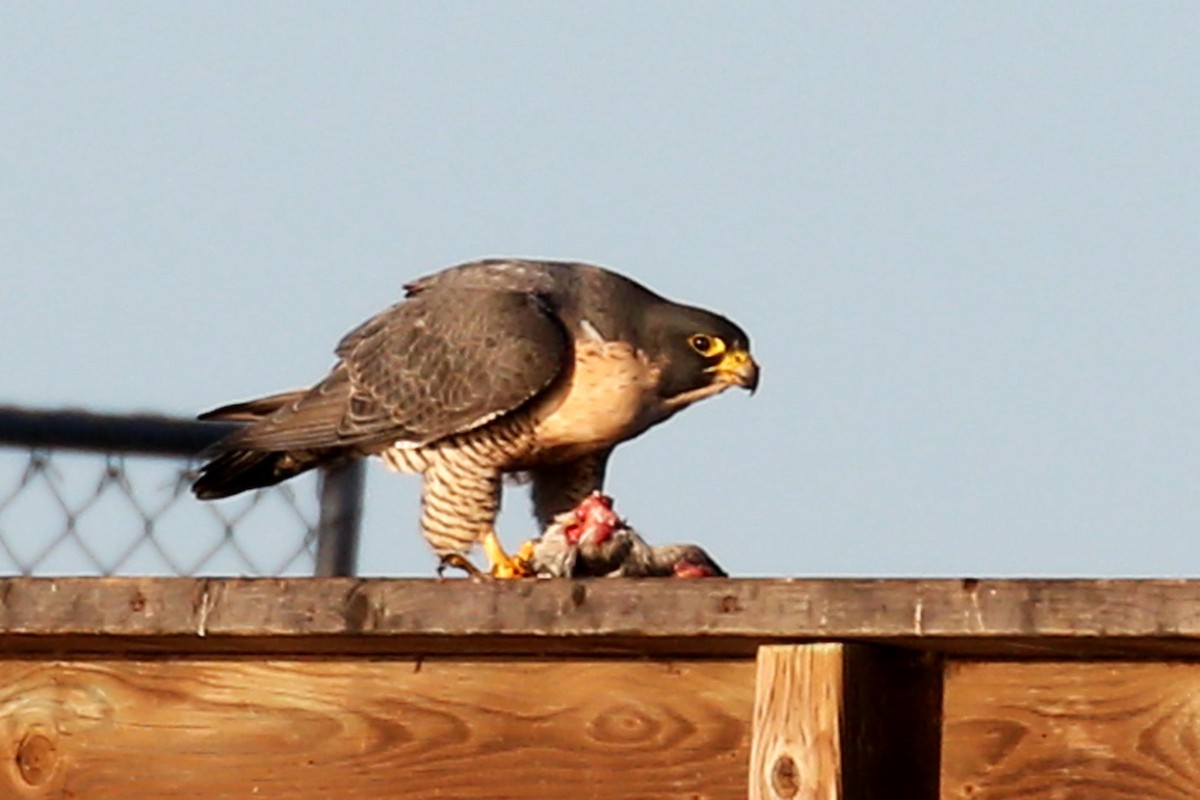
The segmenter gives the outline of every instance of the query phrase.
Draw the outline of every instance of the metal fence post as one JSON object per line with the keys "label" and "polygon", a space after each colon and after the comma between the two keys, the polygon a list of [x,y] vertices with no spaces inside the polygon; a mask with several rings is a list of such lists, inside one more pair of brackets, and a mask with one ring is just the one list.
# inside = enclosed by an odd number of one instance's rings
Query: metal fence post
{"label": "metal fence post", "polygon": [[365,463],[361,458],[343,461],[321,470],[319,492],[320,500],[315,575],[319,577],[353,576],[356,570],[365,476]]}

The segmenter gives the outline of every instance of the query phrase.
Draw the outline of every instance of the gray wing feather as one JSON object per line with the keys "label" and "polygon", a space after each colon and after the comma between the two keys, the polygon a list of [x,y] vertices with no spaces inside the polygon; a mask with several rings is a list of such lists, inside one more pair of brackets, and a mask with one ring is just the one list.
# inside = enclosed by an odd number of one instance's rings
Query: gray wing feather
{"label": "gray wing feather", "polygon": [[487,259],[454,266],[405,284],[406,295],[410,297],[432,290],[463,288],[487,289],[495,291],[513,291],[552,296],[559,296],[573,291],[579,280],[581,272],[597,271],[596,267],[577,263],[515,259]]}
{"label": "gray wing feather", "polygon": [[470,430],[519,407],[544,389],[565,369],[571,351],[565,329],[542,300],[528,293],[456,288],[420,293],[382,312],[345,336],[336,350],[341,360],[326,379],[295,400],[237,434],[225,446],[276,450],[310,447],[355,445],[368,446],[401,441],[418,445]]}
{"label": "gray wing feather", "polygon": [[216,447],[221,451],[240,449],[268,451],[296,450],[351,444],[339,437],[338,430],[351,396],[351,388],[344,365],[338,364],[328,377],[309,390],[295,393],[282,404],[271,407],[270,398],[231,405],[206,413],[202,418],[250,421],[249,425],[218,443]]}

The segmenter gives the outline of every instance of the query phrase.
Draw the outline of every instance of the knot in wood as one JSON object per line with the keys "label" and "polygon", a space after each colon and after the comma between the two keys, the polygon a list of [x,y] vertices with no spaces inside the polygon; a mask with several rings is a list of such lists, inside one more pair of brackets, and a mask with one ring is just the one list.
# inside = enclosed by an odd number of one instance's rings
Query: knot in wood
{"label": "knot in wood", "polygon": [[144,611],[147,603],[145,596],[139,591],[136,591],[130,601],[130,609],[136,613],[140,613]]}
{"label": "knot in wood", "polygon": [[797,795],[799,791],[799,779],[797,766],[791,755],[783,754],[776,759],[772,768],[771,777],[771,785],[775,796],[783,798],[791,798]]}
{"label": "knot in wood", "polygon": [[637,707],[631,704],[624,704],[603,710],[587,727],[594,741],[612,745],[640,745],[645,746],[662,738],[663,732],[661,723],[644,713]]}
{"label": "knot in wood", "polygon": [[30,786],[38,786],[48,781],[54,770],[56,761],[56,747],[53,741],[41,734],[29,734],[21,741],[16,754],[16,762],[23,780]]}

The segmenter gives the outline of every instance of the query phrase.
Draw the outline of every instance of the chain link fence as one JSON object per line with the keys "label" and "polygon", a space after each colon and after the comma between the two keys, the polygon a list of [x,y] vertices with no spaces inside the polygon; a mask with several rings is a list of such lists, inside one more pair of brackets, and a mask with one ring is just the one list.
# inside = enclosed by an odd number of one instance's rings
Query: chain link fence
{"label": "chain link fence", "polygon": [[104,415],[78,411],[46,411],[0,406],[0,575],[349,575],[354,573],[363,484],[362,462],[350,462],[276,486],[215,502],[199,502],[189,492],[201,452],[232,429],[229,423],[214,423],[147,415]]}

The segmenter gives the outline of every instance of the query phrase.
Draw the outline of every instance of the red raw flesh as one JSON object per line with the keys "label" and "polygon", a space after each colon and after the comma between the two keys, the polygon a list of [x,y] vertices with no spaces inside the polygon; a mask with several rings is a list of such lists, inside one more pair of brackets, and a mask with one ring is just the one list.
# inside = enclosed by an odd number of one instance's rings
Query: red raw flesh
{"label": "red raw flesh", "polygon": [[621,524],[620,519],[612,509],[613,502],[611,498],[598,492],[594,492],[583,500],[574,510],[575,522],[568,524],[564,530],[564,534],[568,542],[576,545],[585,539],[595,545],[603,544]]}
{"label": "red raw flesh", "polygon": [[677,563],[674,567],[674,573],[675,577],[687,579],[714,577],[716,574],[712,569],[705,565],[692,563],[685,560]]}

